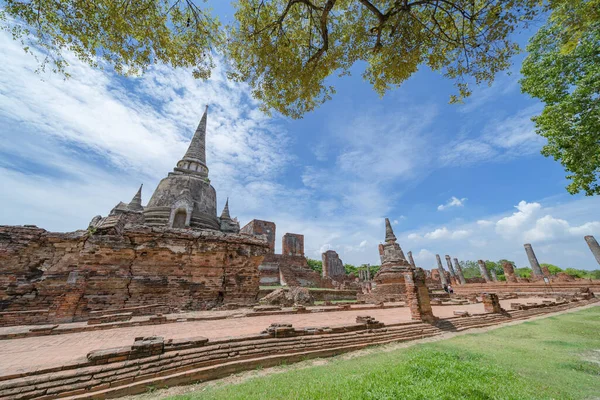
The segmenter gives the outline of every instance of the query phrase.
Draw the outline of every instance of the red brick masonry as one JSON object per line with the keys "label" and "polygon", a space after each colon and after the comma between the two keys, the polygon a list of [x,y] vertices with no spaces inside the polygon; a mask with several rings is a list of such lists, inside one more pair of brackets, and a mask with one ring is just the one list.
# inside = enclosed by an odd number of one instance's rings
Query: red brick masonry
{"label": "red brick masonry", "polygon": [[446,331],[460,331],[472,328],[494,325],[596,303],[599,299],[592,298],[588,300],[544,304],[524,310],[514,310],[499,314],[480,314],[440,320],[434,324],[417,322],[393,324],[385,326],[369,317],[358,317],[356,324],[318,328],[294,329],[290,324],[276,324],[257,335],[209,341],[201,337],[175,341],[165,340],[159,337],[137,338],[133,345],[122,348],[100,350],[90,353],[86,362],[0,377],[0,399],[24,400],[33,398],[50,399],[61,397],[70,397],[75,399],[94,398],[111,398],[144,392],[149,389],[219,378],[234,373],[259,367],[266,367],[318,357],[331,356],[377,344],[411,340],[440,335]]}

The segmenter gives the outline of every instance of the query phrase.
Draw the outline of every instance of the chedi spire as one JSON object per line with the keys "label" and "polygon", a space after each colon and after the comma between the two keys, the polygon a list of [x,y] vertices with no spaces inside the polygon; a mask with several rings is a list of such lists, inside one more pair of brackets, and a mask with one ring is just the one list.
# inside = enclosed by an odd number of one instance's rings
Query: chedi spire
{"label": "chedi spire", "polygon": [[221,215],[220,218],[223,219],[231,219],[230,215],[228,202],[228,198],[227,197],[226,203],[223,210]]}
{"label": "chedi spire", "polygon": [[127,206],[127,209],[133,211],[143,211],[142,200],[141,196],[142,194],[142,190],[143,184],[141,184],[139,189],[130,202]]}
{"label": "chedi spire", "polygon": [[395,236],[389,220],[388,218],[385,218],[386,233],[385,240],[386,243],[396,242],[396,240],[397,240]]}
{"label": "chedi spire", "polygon": [[206,106],[204,113],[196,130],[188,148],[184,156],[177,164],[175,171],[208,177],[208,168],[206,164],[206,138],[207,116],[208,106]]}

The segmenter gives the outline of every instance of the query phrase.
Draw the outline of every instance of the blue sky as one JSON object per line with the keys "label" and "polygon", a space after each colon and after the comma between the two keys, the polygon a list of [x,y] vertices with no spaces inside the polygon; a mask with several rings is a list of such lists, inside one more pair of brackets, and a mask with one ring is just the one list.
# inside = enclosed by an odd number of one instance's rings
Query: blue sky
{"label": "blue sky", "polygon": [[[160,179],[168,173],[183,154],[199,120],[205,104],[209,104],[207,156],[211,180],[217,191],[219,210],[229,196],[231,213],[244,224],[256,217],[277,223],[277,249],[284,232],[304,233],[307,257],[320,258],[320,252],[334,248],[346,263],[378,263],[377,245],[384,237],[383,217],[390,217],[403,250],[412,250],[418,265],[428,269],[435,267],[435,253],[466,259],[512,259],[520,266],[527,266],[523,243],[532,243],[540,261],[567,267],[592,269],[599,268],[582,237],[588,234],[600,235],[600,199],[569,195],[564,188],[567,183],[561,164],[538,154],[545,140],[535,135],[530,118],[541,110],[541,104],[520,93],[518,82],[520,57],[516,59],[511,75],[502,74],[491,87],[478,87],[464,105],[450,105],[447,100],[454,91],[451,81],[423,68],[401,87],[380,98],[360,76],[361,68],[357,65],[352,77],[330,79],[338,91],[333,99],[299,121],[262,115],[245,85],[226,81],[223,69],[217,68],[208,82],[193,80],[189,71],[157,66],[141,77],[124,79],[106,71],[94,70],[73,60],[70,70],[72,78],[66,81],[59,76],[35,74],[36,62],[4,33],[0,33],[0,154],[0,224],[33,224],[58,232],[85,228],[94,214],[106,215],[117,202],[130,200],[140,183],[144,183],[143,198],[146,203]],[[228,9],[222,5],[218,12],[227,20]]]}

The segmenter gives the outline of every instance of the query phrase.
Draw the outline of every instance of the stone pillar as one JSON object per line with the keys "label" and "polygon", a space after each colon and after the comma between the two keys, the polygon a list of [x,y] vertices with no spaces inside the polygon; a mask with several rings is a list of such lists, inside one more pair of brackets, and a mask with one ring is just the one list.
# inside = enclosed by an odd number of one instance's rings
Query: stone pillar
{"label": "stone pillar", "polygon": [[492,281],[489,274],[484,261],[482,260],[478,260],[478,263],[482,277],[487,281],[485,282],[490,282]]}
{"label": "stone pillar", "polygon": [[600,246],[594,237],[594,236],[589,235],[584,237],[584,238],[595,258],[598,263],[600,264]]}
{"label": "stone pillar", "polygon": [[495,282],[498,282],[498,278],[496,273],[495,270],[491,269],[490,271],[492,280]]}
{"label": "stone pillar", "polygon": [[482,297],[484,307],[484,311],[488,313],[501,313],[504,311],[501,307],[498,296],[497,294],[489,293],[484,293]]}
{"label": "stone pillar", "polygon": [[438,264],[438,268],[440,275],[440,280],[442,285],[447,285],[448,283],[446,278],[445,271],[442,265],[440,257],[437,253],[436,255],[437,263]]}
{"label": "stone pillar", "polygon": [[448,269],[450,273],[452,285],[458,285],[459,283],[456,274],[452,265],[451,259],[449,255],[445,255],[445,258],[447,263]]}
{"label": "stone pillar", "polygon": [[436,319],[433,314],[430,302],[428,289],[425,283],[425,273],[421,268],[413,269],[412,268],[403,272],[404,280],[406,288],[406,303],[410,309],[411,313],[411,319],[431,323],[435,321]]}
{"label": "stone pillar", "polygon": [[504,272],[507,282],[513,283],[517,283],[518,281],[514,271],[514,268],[512,264],[508,262],[504,262],[503,264],[503,268]]}
{"label": "stone pillar", "polygon": [[367,281],[369,281],[371,280],[370,269],[370,264],[368,264],[366,265],[367,269],[366,271]]}
{"label": "stone pillar", "polygon": [[410,264],[413,268],[416,268],[416,264],[415,263],[412,255],[412,251],[410,251],[406,254],[408,255],[408,260]]}
{"label": "stone pillar", "polygon": [[543,277],[543,273],[534,252],[532,248],[531,244],[525,244],[524,247],[530,264],[532,269],[532,275],[536,277]]}
{"label": "stone pillar", "polygon": [[458,258],[454,258],[454,263],[456,272],[458,276],[459,280],[462,285],[466,284],[466,280],[464,277],[462,269],[457,259]]}

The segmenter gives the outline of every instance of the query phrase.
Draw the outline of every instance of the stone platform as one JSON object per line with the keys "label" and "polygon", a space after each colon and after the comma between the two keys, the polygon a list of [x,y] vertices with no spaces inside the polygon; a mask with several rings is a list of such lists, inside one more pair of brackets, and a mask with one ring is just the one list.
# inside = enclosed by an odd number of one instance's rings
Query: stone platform
{"label": "stone platform", "polygon": [[[200,335],[212,340],[256,334],[274,322],[289,323],[298,328],[327,326],[354,323],[357,316],[368,315],[387,325],[410,322],[411,318],[410,310],[406,307],[376,308],[366,305],[353,310],[290,314],[275,314],[244,318],[242,314],[235,311],[188,313],[180,316],[199,320],[165,324],[134,326],[102,330],[97,330],[66,334],[41,336],[4,340],[0,340],[0,353],[3,357],[0,367],[0,376],[19,372],[23,372],[60,365],[74,363],[85,358],[86,354],[92,350],[130,345],[135,337],[144,336],[160,336],[171,339],[181,339]],[[483,303],[465,305],[449,306],[434,306],[433,311],[436,316],[442,318],[453,318],[455,310],[468,311],[471,315],[484,312]],[[543,304],[543,301],[553,300],[548,298],[524,298],[500,301],[503,308],[509,309],[514,302]],[[64,329],[82,327],[82,323],[60,324],[56,329]],[[17,331],[18,327],[0,328],[0,335]],[[215,320],[210,316],[221,318]]]}
{"label": "stone platform", "polygon": [[597,303],[598,299],[547,304],[525,310],[509,311],[441,319],[434,324],[415,322],[383,323],[372,316],[357,316],[354,321],[343,324],[317,328],[300,328],[288,323],[280,323],[264,326],[262,332],[229,338],[209,339],[197,336],[182,340],[168,340],[162,336],[137,337],[118,347],[98,349],[75,361],[20,373],[16,371],[0,376],[0,399],[24,400],[34,398],[71,398],[76,399],[111,398],[144,392],[150,388],[170,386],[218,378],[246,370],[277,365],[283,362],[294,362],[317,357],[325,357],[361,349],[372,345],[418,339],[439,335],[449,331],[459,331],[505,323]]}
{"label": "stone platform", "polygon": [[117,233],[101,234],[90,231],[79,231],[68,233],[55,233],[34,227],[0,226],[0,306],[0,326],[83,321],[103,314],[129,312],[133,315],[144,315],[191,310],[201,310],[229,304],[242,305],[254,305],[259,289],[259,265],[268,248],[266,240],[246,235],[208,230],[165,229],[131,226]]}

